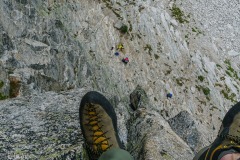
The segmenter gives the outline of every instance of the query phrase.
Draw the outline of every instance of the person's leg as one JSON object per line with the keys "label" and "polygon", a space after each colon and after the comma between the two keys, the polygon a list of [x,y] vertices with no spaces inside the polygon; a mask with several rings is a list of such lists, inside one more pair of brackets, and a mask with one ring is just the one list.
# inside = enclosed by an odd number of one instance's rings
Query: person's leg
{"label": "person's leg", "polygon": [[133,158],[130,154],[130,153],[122,149],[118,148],[113,148],[111,149],[110,149],[105,152],[100,156],[99,160],[133,160]]}
{"label": "person's leg", "polygon": [[221,127],[218,135],[214,142],[208,147],[205,148],[200,151],[194,158],[194,160],[221,160],[226,155],[231,154],[236,155],[236,153],[240,153],[240,102],[239,102],[231,108],[226,114],[222,122],[222,126]]}

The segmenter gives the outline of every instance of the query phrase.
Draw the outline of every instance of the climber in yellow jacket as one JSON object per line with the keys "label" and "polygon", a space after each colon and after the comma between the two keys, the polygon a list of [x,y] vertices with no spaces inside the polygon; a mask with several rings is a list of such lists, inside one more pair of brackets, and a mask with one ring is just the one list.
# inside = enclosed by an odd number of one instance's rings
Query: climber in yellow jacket
{"label": "climber in yellow jacket", "polygon": [[124,48],[123,44],[121,43],[119,43],[117,47],[118,50],[122,51]]}

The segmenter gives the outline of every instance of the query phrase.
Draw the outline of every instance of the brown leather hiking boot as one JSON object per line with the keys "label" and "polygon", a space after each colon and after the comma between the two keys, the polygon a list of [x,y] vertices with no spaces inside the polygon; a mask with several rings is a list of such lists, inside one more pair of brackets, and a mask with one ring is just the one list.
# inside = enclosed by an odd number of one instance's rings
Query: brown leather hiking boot
{"label": "brown leather hiking boot", "polygon": [[97,92],[93,91],[91,91],[84,95],[84,96],[81,101],[79,112],[80,120],[80,124],[83,135],[85,141],[85,145],[90,159],[94,160],[99,158],[101,154],[110,148],[123,148],[123,147],[120,141],[117,130],[117,118],[115,112],[113,108],[109,102],[104,96]]}
{"label": "brown leather hiking boot", "polygon": [[219,160],[225,155],[231,153],[240,153],[240,102],[239,102],[231,108],[226,114],[222,122],[221,128],[220,128],[218,136],[215,140],[210,146],[206,147],[199,152],[195,157],[194,160]]}

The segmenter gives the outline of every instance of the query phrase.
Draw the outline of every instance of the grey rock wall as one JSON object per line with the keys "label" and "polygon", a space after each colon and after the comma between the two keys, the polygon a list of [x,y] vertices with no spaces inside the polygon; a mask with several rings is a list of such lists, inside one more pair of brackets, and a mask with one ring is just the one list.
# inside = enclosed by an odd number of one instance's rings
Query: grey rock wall
{"label": "grey rock wall", "polygon": [[[67,1],[63,0],[55,1],[1,0],[0,5],[0,85],[1,137],[0,154],[6,159],[86,159],[82,145],[82,137],[78,122],[78,106],[82,97],[87,91],[94,90],[101,92],[108,98],[113,105],[117,113],[120,136],[127,150],[131,152],[135,159],[191,159],[198,150],[207,145],[215,138],[225,113],[231,106],[239,100],[239,56],[240,52],[239,43],[239,1],[226,2],[218,0],[202,1],[186,1],[156,0],[134,1],[102,0],[98,1],[88,0],[77,1],[73,0]],[[123,51],[119,51],[120,55],[115,57],[116,47],[121,42],[124,46]],[[127,56],[130,61],[127,65],[122,63],[121,59]],[[173,98],[166,99],[167,92],[173,93]],[[123,29],[127,25],[127,32]]]}
{"label": "grey rock wall", "polygon": [[0,153],[1,159],[82,159],[83,155],[81,152],[82,148],[82,138],[80,133],[78,112],[79,101],[79,97],[83,96],[83,90],[76,90],[78,91],[57,94],[53,92],[49,92],[45,94],[33,95],[23,98],[16,98],[11,101],[1,103],[1,130],[0,135],[1,141],[0,143],[1,149]]}

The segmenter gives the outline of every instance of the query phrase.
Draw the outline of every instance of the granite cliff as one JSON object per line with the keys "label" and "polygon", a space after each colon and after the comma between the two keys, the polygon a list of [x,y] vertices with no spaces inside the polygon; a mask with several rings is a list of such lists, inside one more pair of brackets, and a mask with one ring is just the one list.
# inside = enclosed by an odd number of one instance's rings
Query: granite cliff
{"label": "granite cliff", "polygon": [[[0,0],[0,114],[0,158],[5,159],[87,159],[84,149],[78,116],[78,110],[81,98],[85,93],[92,90],[99,91],[107,97],[115,108],[118,119],[120,137],[127,150],[138,160],[145,159],[173,159],[180,160],[193,158],[195,153],[205,146],[211,143],[216,136],[222,120],[227,110],[240,99],[239,95],[240,83],[239,63],[240,45],[240,3],[236,0],[229,1],[221,0],[188,1],[158,0],[65,0]],[[127,65],[120,61],[123,57],[128,57],[130,61]],[[118,51],[117,46],[120,42],[125,47],[122,51]],[[170,92],[174,95],[170,100],[165,97]],[[114,55],[115,51],[119,52],[119,56]]]}

